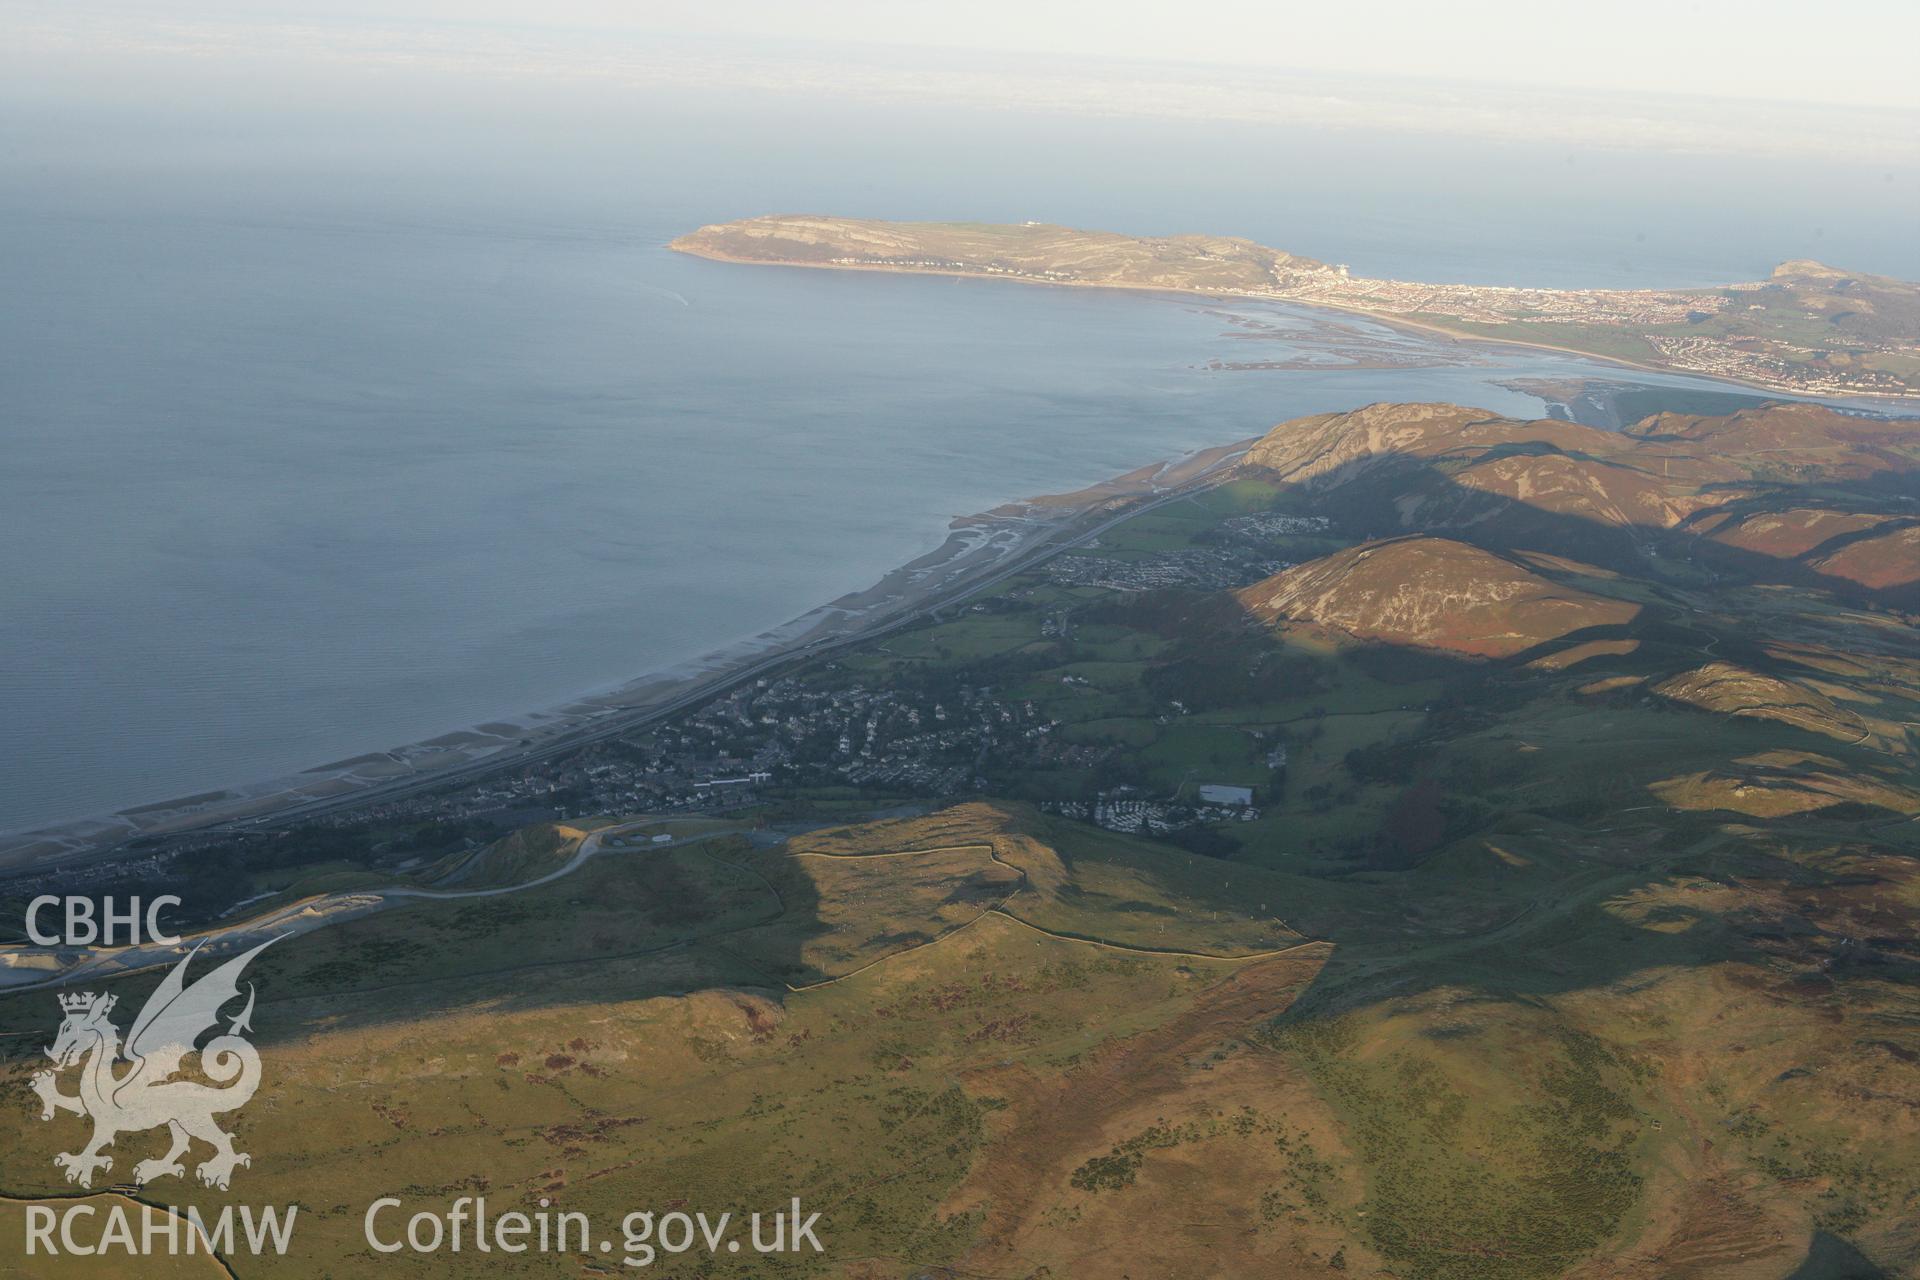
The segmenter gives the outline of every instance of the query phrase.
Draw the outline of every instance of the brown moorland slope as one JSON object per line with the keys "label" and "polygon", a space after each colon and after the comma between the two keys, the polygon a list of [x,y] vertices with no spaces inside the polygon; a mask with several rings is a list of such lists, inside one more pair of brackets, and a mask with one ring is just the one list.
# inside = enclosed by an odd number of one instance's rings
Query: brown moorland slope
{"label": "brown moorland slope", "polygon": [[[639,739],[589,748],[544,775],[615,806],[673,762],[791,749],[752,813],[661,848],[637,838],[558,881],[481,900],[416,900],[283,941],[258,962],[262,1092],[236,1119],[246,1198],[301,1204],[298,1251],[260,1274],[318,1279],[366,1270],[362,1212],[376,1194],[434,1207],[483,1191],[495,1213],[550,1201],[610,1223],[633,1209],[818,1208],[827,1252],[786,1258],[779,1274],[849,1280],[1226,1277],[1398,1280],[1833,1280],[1920,1275],[1920,636],[1903,610],[1920,469],[1909,427],[1801,408],[1652,420],[1617,434],[1437,405],[1377,406],[1276,427],[1242,469],[1075,549],[1118,582],[1148,561],[1149,590],[1026,569],[969,604],[739,691]],[[71,1193],[50,1157],[84,1133],[77,1116],[41,1120],[31,1084],[58,1010],[48,991],[0,997],[0,1129],[11,1195]],[[658,1258],[661,1273],[753,1278],[774,1270],[757,1256]],[[530,1276],[612,1272],[615,1258],[552,1254],[514,1260]],[[1249,786],[1256,802],[1223,815],[1192,803],[1199,782]],[[499,1267],[474,1254],[413,1259],[408,1274],[482,1275]],[[482,868],[553,843],[531,834],[458,859]],[[187,1179],[150,1192],[207,1209],[226,1198]],[[134,1009],[157,974],[103,980]],[[1836,569],[1871,549],[1880,588]],[[159,1139],[129,1135],[115,1151],[130,1163]]]}
{"label": "brown moorland slope", "polygon": [[1259,617],[1329,626],[1361,638],[1442,650],[1480,657],[1506,657],[1581,629],[1622,625],[1638,615],[1640,606],[1556,583],[1507,558],[1458,541],[1431,537],[1411,537],[1371,543],[1305,563],[1240,591],[1239,599]]}
{"label": "brown moorland slope", "polygon": [[[1819,586],[1903,606],[1913,582],[1911,520],[1920,518],[1914,472],[1920,465],[1920,433],[1911,422],[1865,418],[1809,406],[1777,404],[1720,417],[1658,415],[1617,434],[1559,421],[1520,421],[1453,405],[1381,405],[1283,423],[1251,448],[1245,463],[1315,501],[1338,496],[1329,506],[1348,528],[1376,538],[1418,531],[1462,538],[1490,548],[1544,551],[1618,570],[1641,571],[1651,556],[1698,562],[1726,575]],[[1818,513],[1807,511],[1809,487],[1822,486]]]}

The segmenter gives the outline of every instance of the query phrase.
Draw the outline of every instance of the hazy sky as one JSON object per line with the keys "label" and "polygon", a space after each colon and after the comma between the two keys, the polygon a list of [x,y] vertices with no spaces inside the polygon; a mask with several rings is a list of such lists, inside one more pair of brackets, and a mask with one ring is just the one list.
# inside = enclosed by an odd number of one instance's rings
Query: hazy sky
{"label": "hazy sky", "polygon": [[1616,0],[1604,5],[1505,0],[1213,0],[1198,4],[1139,0],[524,0],[94,0],[86,10],[188,21],[560,26],[628,35],[649,32],[1222,63],[1376,77],[1431,77],[1489,82],[1920,109],[1920,80],[1913,61],[1920,42],[1920,5],[1902,0]]}
{"label": "hazy sky", "polygon": [[[462,97],[537,113],[543,96],[579,90],[760,112],[776,123],[803,99],[881,112],[912,103],[958,120],[981,112],[1262,126],[1295,131],[1357,130],[1615,150],[1860,162],[1895,176],[1920,170],[1920,79],[1911,66],[1920,40],[1920,5],[1913,0],[1740,0],[1617,0],[1604,7],[1522,0],[1214,0],[1198,5],[1122,0],[379,0],[0,0],[0,109],[54,128],[115,108],[142,116],[189,107],[223,120],[274,114],[299,99],[365,102],[400,94],[447,105]],[[58,154],[67,142],[48,133],[36,153]]]}

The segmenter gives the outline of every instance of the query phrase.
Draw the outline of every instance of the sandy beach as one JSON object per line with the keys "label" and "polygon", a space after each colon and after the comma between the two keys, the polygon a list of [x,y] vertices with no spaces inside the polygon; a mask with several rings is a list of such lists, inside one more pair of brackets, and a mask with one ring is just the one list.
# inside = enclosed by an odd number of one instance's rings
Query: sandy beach
{"label": "sandy beach", "polygon": [[859,263],[790,261],[732,255],[708,246],[674,242],[666,247],[692,257],[739,265],[943,277],[1013,283],[1032,287],[1086,289],[1228,301],[1280,303],[1324,314],[1360,317],[1400,331],[1475,347],[1541,351],[1577,357],[1600,365],[1646,373],[1683,376],[1765,393],[1780,398],[1909,410],[1918,402],[1912,395],[1862,391],[1849,396],[1814,396],[1791,389],[1716,373],[1643,362],[1552,343],[1529,341],[1509,336],[1491,336],[1404,315],[1319,299],[1307,300],[1281,293],[1265,294],[1119,284],[1098,281],[1036,280],[1014,275],[988,275],[983,272]]}
{"label": "sandy beach", "polygon": [[0,867],[14,873],[70,861],[111,857],[134,839],[224,828],[266,829],[423,791],[552,757],[671,715],[769,671],[901,627],[985,588],[1150,506],[1218,482],[1251,442],[1243,441],[1146,466],[1075,492],[1030,498],[953,520],[942,546],[890,572],[868,588],[842,596],[785,623],[699,657],[543,711],[490,719],[422,741],[317,765],[293,776],[247,782],[40,829],[0,834]]}

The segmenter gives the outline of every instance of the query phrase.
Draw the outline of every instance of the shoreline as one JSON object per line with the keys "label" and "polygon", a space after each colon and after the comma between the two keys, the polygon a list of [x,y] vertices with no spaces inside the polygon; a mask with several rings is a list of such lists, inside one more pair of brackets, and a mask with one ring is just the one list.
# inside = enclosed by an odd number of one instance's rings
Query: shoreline
{"label": "shoreline", "polygon": [[1359,316],[1386,326],[1458,342],[1527,351],[1545,351],[1644,373],[1695,378],[1793,400],[1820,403],[1844,403],[1856,400],[1873,400],[1920,415],[1920,395],[1864,391],[1845,396],[1816,394],[1694,369],[1656,365],[1554,344],[1478,334],[1395,314],[1321,301],[1307,301],[1279,295],[1085,281],[1055,281],[981,272],[834,262],[812,262],[742,257],[680,243],[684,237],[665,243],[667,250],[703,260],[738,265],[976,280],[1048,288],[1091,289],[1177,298],[1194,298],[1279,304],[1336,315]]}
{"label": "shoreline", "polygon": [[831,600],[776,626],[547,709],[517,716],[492,718],[420,741],[320,764],[294,774],[255,780],[35,828],[0,832],[0,876],[31,874],[112,857],[136,840],[227,831],[264,831],[399,798],[560,755],[686,710],[748,679],[914,623],[1100,533],[1111,524],[1225,479],[1253,438],[1155,462],[1068,493],[1031,497],[951,520],[941,545],[891,570],[873,584]]}
{"label": "shoreline", "polygon": [[[842,595],[775,626],[533,712],[493,717],[428,738],[316,765],[291,774],[243,782],[45,825],[0,831],[0,877],[105,859],[141,839],[230,831],[269,830],[466,781],[559,755],[678,713],[757,676],[913,622],[1081,540],[1073,527],[1118,504],[1136,515],[1142,501],[1217,473],[1251,442],[1242,441],[1151,464],[1076,491],[1019,500],[950,521],[946,538],[936,548],[890,571],[869,587]],[[1848,407],[1848,398],[1784,392],[1730,377],[1652,366],[1563,347],[1471,334],[1386,314],[1281,296],[1082,281],[1049,281],[968,271],[746,258],[675,243],[662,246],[691,257],[730,264],[982,280],[1139,294],[1186,302],[1264,303],[1322,315],[1363,317],[1387,328],[1513,351],[1547,351],[1605,366],[1738,388],[1785,400]]]}

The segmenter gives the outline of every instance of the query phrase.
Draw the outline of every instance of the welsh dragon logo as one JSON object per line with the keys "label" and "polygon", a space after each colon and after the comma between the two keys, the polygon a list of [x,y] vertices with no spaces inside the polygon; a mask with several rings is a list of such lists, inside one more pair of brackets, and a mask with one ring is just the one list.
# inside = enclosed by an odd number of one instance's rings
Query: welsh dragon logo
{"label": "welsh dragon logo", "polygon": [[[51,1120],[59,1110],[85,1115],[95,1123],[91,1140],[79,1151],[54,1156],[69,1182],[91,1188],[95,1171],[111,1171],[113,1159],[104,1153],[119,1135],[165,1126],[170,1132],[171,1148],[160,1158],[140,1161],[132,1170],[137,1185],[185,1173],[181,1160],[195,1138],[214,1147],[214,1155],[197,1166],[196,1175],[202,1184],[226,1190],[236,1166],[250,1165],[250,1156],[234,1149],[232,1136],[220,1128],[213,1117],[237,1110],[251,1099],[259,1086],[261,1066],[257,1049],[241,1034],[249,1031],[255,996],[250,982],[245,1006],[222,1033],[196,1049],[194,1042],[220,1022],[220,1008],[239,996],[238,978],[248,963],[276,938],[267,940],[187,985],[185,973],[199,946],[173,967],[143,1006],[124,1043],[110,1016],[117,997],[90,993],[60,995],[65,1016],[54,1044],[45,1050],[57,1069],[37,1072],[29,1082],[42,1101],[42,1120]],[[78,1094],[59,1093],[59,1072],[79,1067]],[[185,1056],[198,1053],[198,1074],[214,1083],[178,1077]],[[123,1058],[132,1065],[116,1074],[116,1066]]]}

